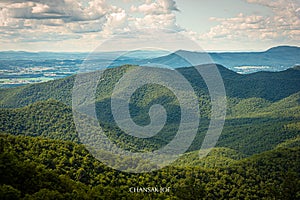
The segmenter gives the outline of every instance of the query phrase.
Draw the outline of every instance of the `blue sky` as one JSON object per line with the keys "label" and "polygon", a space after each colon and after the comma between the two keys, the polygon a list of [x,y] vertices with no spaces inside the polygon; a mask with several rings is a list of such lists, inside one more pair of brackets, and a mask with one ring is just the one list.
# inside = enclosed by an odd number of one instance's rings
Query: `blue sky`
{"label": "blue sky", "polygon": [[119,37],[117,42],[107,44],[103,50],[126,50],[130,45],[140,43],[136,46],[150,46],[152,41],[148,39],[149,31],[140,31],[145,28],[165,30],[163,36],[168,39],[169,44],[177,44],[170,47],[174,49],[185,48],[191,50],[198,50],[197,48],[186,46],[181,46],[174,35],[180,34],[195,42],[203,49],[209,51],[259,51],[267,49],[273,46],[284,45],[300,46],[300,0],[294,0],[173,0],[93,0],[89,1],[81,0],[0,0],[0,51],[13,50],[38,51],[65,51],[90,52],[115,35],[126,35],[126,37]]}

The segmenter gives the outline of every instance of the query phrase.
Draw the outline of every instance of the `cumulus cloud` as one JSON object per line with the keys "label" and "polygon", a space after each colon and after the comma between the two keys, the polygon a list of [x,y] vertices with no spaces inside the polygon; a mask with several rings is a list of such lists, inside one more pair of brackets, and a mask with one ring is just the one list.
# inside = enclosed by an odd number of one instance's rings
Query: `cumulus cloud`
{"label": "cumulus cloud", "polygon": [[10,16],[14,18],[29,19],[62,19],[66,22],[77,21],[82,21],[95,20],[100,18],[104,16],[109,9],[104,1],[97,1],[99,0],[90,1],[87,7],[83,6],[79,1],[73,0],[32,0],[24,2],[16,1],[14,0],[8,3],[4,3],[0,4],[2,8],[3,7],[10,11]]}
{"label": "cumulus cloud", "polygon": [[176,24],[176,16],[173,12],[179,11],[174,0],[158,0],[154,1],[150,0],[146,0],[144,4],[137,6],[131,6],[131,12],[136,13],[134,12],[141,13],[142,17],[131,18],[132,24],[137,28],[146,28],[144,27],[156,28],[169,29],[177,31],[183,30]]}
{"label": "cumulus cloud", "polygon": [[[127,37],[135,37],[140,39],[144,33],[140,33],[138,29],[149,28],[159,28],[180,31],[181,29],[176,23],[176,17],[175,13],[178,9],[174,0],[151,0],[135,1],[136,7],[132,6],[128,11],[109,4],[104,0],[88,0],[90,1],[77,0],[0,0],[0,38],[1,46],[10,46],[11,43],[19,44],[31,43],[40,43],[44,41],[53,41],[52,46],[58,42],[68,44],[67,40],[71,41],[78,40],[91,44],[116,34],[123,34]],[[128,2],[134,0],[124,0]],[[133,33],[139,33],[138,35]]]}
{"label": "cumulus cloud", "polygon": [[[20,0],[2,0],[0,3],[0,30],[3,35],[10,36],[16,40],[23,41],[30,38],[26,36],[32,34],[30,41],[34,41],[34,37],[37,42],[42,38],[33,36],[46,34],[45,38],[55,37],[53,40],[59,39],[64,40],[68,38],[59,36],[75,34],[75,36],[69,38],[80,37],[76,34],[98,33],[104,37],[114,34],[123,32],[134,31],[140,28],[150,27],[163,28],[175,30],[180,30],[176,23],[174,11],[179,11],[174,0],[146,0],[145,3],[135,7],[131,7],[130,13],[142,12],[142,17],[134,17],[123,9],[110,5],[104,0],[92,0],[88,1],[74,0],[30,0],[26,1]],[[17,29],[19,34],[11,34]]]}
{"label": "cumulus cloud", "polygon": [[260,42],[276,41],[277,44],[282,43],[299,43],[300,39],[300,0],[240,0],[247,3],[260,5],[268,8],[273,13],[263,14],[254,13],[250,14],[239,13],[235,17],[225,18],[219,18],[213,17],[209,20],[219,24],[210,29],[208,32],[200,35],[196,32],[184,29],[176,23],[176,12],[180,12],[176,4],[175,0],[123,0],[123,2],[132,3],[132,7],[120,8],[109,4],[104,0],[0,0],[0,42],[2,47],[11,43],[23,43],[30,42],[31,46],[34,42],[49,41],[57,42],[57,47],[63,44],[68,45],[72,45],[76,39],[81,46],[84,42],[87,46],[91,46],[103,39],[118,34],[122,34],[126,37],[137,38],[145,37],[146,34],[138,31],[145,28],[156,28],[175,31],[184,33],[192,38],[211,45],[219,46],[219,43],[227,44],[236,42],[236,46],[244,46],[248,42],[249,45]]}
{"label": "cumulus cloud", "polygon": [[146,28],[156,28],[167,29],[175,31],[179,31],[182,30],[176,23],[175,15],[172,13],[168,14],[160,15],[147,15],[142,18],[136,18],[134,19],[134,23],[135,27],[139,29]]}
{"label": "cumulus cloud", "polygon": [[108,37],[113,34],[116,34],[128,31],[129,27],[128,20],[128,16],[125,11],[126,10],[120,9],[118,9],[118,10],[106,16],[106,22],[103,27],[102,35],[105,37]]}
{"label": "cumulus cloud", "polygon": [[136,12],[141,12],[148,15],[167,14],[172,12],[173,11],[179,11],[179,10],[176,5],[176,2],[173,0],[158,0],[154,2],[150,1],[146,1],[146,3],[136,7],[137,6],[131,6],[131,11]]}
{"label": "cumulus cloud", "polygon": [[270,40],[281,42],[281,43],[294,41],[295,42],[300,40],[300,23],[299,6],[300,2],[295,0],[288,1],[284,0],[271,1],[269,0],[244,0],[252,4],[257,4],[268,7],[272,10],[272,16],[254,15],[246,15],[242,13],[238,14],[236,17],[230,18],[211,18],[212,21],[216,21],[221,24],[211,28],[209,32],[204,34],[199,37],[203,40],[214,40],[222,39],[233,40],[233,39],[241,41],[242,40],[255,41],[259,40],[263,41]]}
{"label": "cumulus cloud", "polygon": [[0,3],[0,23],[1,41],[5,43],[17,42],[32,42],[51,41],[49,40],[58,41],[69,40],[82,38],[82,34],[96,32],[100,32],[103,30],[103,26],[107,23],[107,16],[114,12],[117,9],[109,5],[103,0],[92,0],[82,4],[80,0],[30,0],[26,1],[18,0],[2,0]]}

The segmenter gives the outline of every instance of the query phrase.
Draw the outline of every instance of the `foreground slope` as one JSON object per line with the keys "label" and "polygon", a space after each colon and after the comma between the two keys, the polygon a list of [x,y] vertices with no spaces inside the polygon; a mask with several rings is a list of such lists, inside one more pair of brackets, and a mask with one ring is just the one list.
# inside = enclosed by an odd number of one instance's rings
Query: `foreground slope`
{"label": "foreground slope", "polygon": [[[183,199],[294,199],[300,198],[300,190],[299,186],[300,174],[298,168],[300,164],[300,147],[288,148],[278,148],[237,162],[224,168],[206,169],[199,167],[167,167],[156,172],[140,174],[129,174],[116,171],[106,167],[90,155],[81,145],[55,140],[18,136],[0,135],[1,150],[0,157],[0,195],[1,199],[85,199],[142,199],[147,198],[158,199],[162,198]],[[170,191],[165,193],[130,193],[130,187],[170,187]]]}

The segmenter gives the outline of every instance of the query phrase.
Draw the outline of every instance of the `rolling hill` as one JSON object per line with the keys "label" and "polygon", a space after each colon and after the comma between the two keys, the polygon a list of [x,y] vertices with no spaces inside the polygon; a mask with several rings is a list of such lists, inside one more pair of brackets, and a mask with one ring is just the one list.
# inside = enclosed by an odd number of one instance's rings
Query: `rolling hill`
{"label": "rolling hill", "polygon": [[[246,75],[241,75],[218,65],[219,70],[223,78],[227,95],[227,118],[218,146],[234,149],[245,155],[250,155],[272,149],[278,144],[299,134],[299,129],[286,128],[292,126],[299,121],[300,113],[299,105],[300,72],[296,67],[280,72],[262,72]],[[79,142],[72,117],[71,100],[71,92],[74,81],[74,76],[45,83],[29,85],[10,89],[1,89],[0,93],[2,97],[1,102],[1,132],[16,134],[45,136],[51,138],[69,140]],[[97,116],[102,126],[106,127],[107,135],[124,148],[138,151],[148,149],[154,150],[166,144],[174,137],[174,133],[178,130],[178,125],[180,121],[180,108],[175,96],[163,87],[148,85],[137,91],[131,98],[130,111],[134,121],[142,126],[150,122],[148,111],[151,105],[158,103],[164,105],[168,115],[167,122],[163,129],[154,137],[150,139],[135,138],[126,134],[115,124],[110,107],[110,96],[115,85],[125,73],[137,68],[137,66],[124,66],[122,67],[109,69],[105,71],[97,89],[96,104]],[[210,101],[204,81],[196,72],[194,68],[179,68],[178,70],[191,84],[196,92],[201,107],[200,112],[202,119],[198,133],[189,150],[193,151],[199,149],[206,131],[210,114]]]}
{"label": "rolling hill", "polygon": [[[243,75],[238,74],[220,65],[217,65],[224,82],[227,97],[234,98],[262,98],[269,101],[277,101],[283,98],[285,98],[299,91],[300,85],[300,70],[296,67],[279,72],[259,72],[251,74]],[[32,84],[20,87],[4,89],[0,89],[0,107],[6,108],[19,107],[25,106],[35,102],[52,98],[62,102],[68,105],[71,105],[72,90],[75,76],[65,78],[38,84]],[[135,67],[129,65],[121,67],[105,70],[103,75],[100,90],[97,98],[102,99],[107,98],[112,91],[113,87],[124,74]],[[194,68],[190,67],[186,68],[180,68],[176,70],[183,75],[191,84],[198,95],[208,94],[206,86],[203,80]],[[167,70],[165,69],[156,69],[159,70]]]}
{"label": "rolling hill", "polygon": [[[198,154],[210,119],[210,98],[203,80],[192,67],[175,69],[190,82],[197,96],[200,107],[201,121],[198,132],[190,148],[174,164],[154,172],[139,174],[126,173],[111,169],[99,161],[82,145],[75,127],[72,110],[72,92],[75,76],[65,78],[38,84],[34,84],[8,89],[0,89],[0,199],[143,199],[235,199],[298,199],[300,195],[299,151],[300,119],[300,71],[298,66],[279,72],[260,72],[244,75],[238,74],[218,64],[218,67],[223,79],[227,95],[227,115],[224,128],[216,146],[205,158],[199,159]],[[138,124],[145,125],[151,121],[148,114],[150,106],[158,103],[164,106],[167,112],[167,123],[155,137],[143,139],[128,135],[115,124],[110,107],[110,98],[115,85],[124,74],[140,67],[127,65],[106,70],[96,90],[96,109],[99,122],[108,138],[120,147],[134,152],[153,151],[165,145],[172,140],[180,122],[180,109],[178,100],[167,88],[153,84],[145,85],[135,92],[130,99],[130,110],[132,119]],[[147,187],[170,188],[169,192],[161,193],[130,193],[132,187]],[[133,162],[138,166],[148,167],[147,163],[126,158],[128,162]],[[115,165],[120,165],[120,161],[116,156]],[[148,79],[156,78],[149,74]],[[124,89],[128,81],[120,89]]]}

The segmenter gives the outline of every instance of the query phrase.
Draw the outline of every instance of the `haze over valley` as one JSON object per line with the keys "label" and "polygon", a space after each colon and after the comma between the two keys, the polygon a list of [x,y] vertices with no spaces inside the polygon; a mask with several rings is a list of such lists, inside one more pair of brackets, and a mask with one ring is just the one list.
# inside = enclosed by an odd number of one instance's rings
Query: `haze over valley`
{"label": "haze over valley", "polygon": [[[35,83],[47,81],[72,75],[78,72],[85,72],[120,66],[127,64],[146,66],[164,66],[170,68],[189,67],[193,65],[184,59],[185,56],[194,56],[199,62],[199,64],[209,64],[207,63],[201,63],[201,58],[202,54],[206,56],[208,54],[201,52],[194,52],[181,50],[177,52],[140,50],[141,51],[119,52],[103,52],[95,53],[94,58],[89,58],[89,53],[58,53],[42,52],[36,53],[7,51],[9,52],[0,52],[0,87],[12,87],[31,83]],[[208,53],[211,63],[215,63],[220,64],[231,70],[241,74],[247,74],[262,71],[282,71],[299,64],[300,47],[284,46],[275,47],[263,52],[236,52]],[[85,62],[83,67],[82,62]]]}

